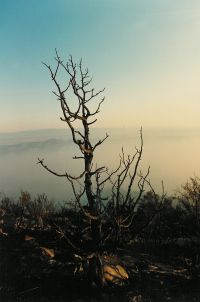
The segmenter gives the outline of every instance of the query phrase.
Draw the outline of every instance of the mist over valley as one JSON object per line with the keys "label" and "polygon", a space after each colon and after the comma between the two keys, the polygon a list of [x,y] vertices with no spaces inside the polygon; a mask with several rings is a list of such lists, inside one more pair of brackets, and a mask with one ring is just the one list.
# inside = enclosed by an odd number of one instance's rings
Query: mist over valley
{"label": "mist over valley", "polygon": [[[81,156],[77,147],[73,144],[69,130],[61,129],[49,129],[45,130],[40,130],[11,133],[0,133],[0,192],[13,197],[18,196],[21,190],[27,190],[33,195],[41,193],[46,193],[48,197],[58,201],[67,200],[72,197],[71,189],[66,179],[57,177],[47,172],[39,165],[37,165],[38,157],[44,159],[44,163],[50,168],[60,173],[68,172],[72,175],[79,175],[83,170],[83,164],[81,160],[74,160],[72,156]],[[164,181],[165,188],[168,193],[172,194],[191,176],[200,175],[200,159],[199,155],[200,147],[200,130],[196,129],[143,129],[144,147],[143,155],[141,163],[141,170],[145,173],[149,165],[151,166],[149,178],[152,184],[156,190],[160,191],[161,187],[161,181]],[[140,147],[140,138],[139,129],[98,129],[92,128],[91,133],[94,143],[102,138],[108,133],[109,137],[96,151],[94,161],[98,166],[107,166],[110,171],[118,166],[119,160],[119,155],[123,146],[125,154],[134,154],[136,146]]]}

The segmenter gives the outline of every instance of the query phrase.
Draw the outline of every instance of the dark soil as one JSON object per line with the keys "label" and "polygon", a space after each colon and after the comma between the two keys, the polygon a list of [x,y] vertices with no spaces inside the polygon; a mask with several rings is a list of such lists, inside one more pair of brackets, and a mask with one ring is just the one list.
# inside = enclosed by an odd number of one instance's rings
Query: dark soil
{"label": "dark soil", "polygon": [[193,301],[200,301],[200,267],[192,252],[196,247],[191,248],[188,250],[172,246],[146,246],[136,243],[115,251],[112,255],[110,252],[107,256],[121,263],[126,269],[129,275],[128,282],[125,282],[119,286],[113,283],[107,284],[100,290],[88,277],[87,272],[87,264],[66,245],[62,241],[57,239],[56,234],[50,230],[23,229],[17,230],[13,228],[0,233],[0,301],[10,302],[11,301],[61,301],[70,301],[75,302],[88,301],[130,301],[134,302],[151,301],[172,301],[176,302]]}

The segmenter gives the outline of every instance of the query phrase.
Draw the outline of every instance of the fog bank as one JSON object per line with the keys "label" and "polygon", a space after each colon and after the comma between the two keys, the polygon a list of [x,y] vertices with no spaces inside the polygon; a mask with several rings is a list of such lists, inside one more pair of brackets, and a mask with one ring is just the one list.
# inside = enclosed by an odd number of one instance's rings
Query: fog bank
{"label": "fog bank", "polygon": [[[40,193],[47,193],[48,196],[56,200],[66,200],[70,199],[72,195],[69,185],[65,179],[62,179],[50,174],[39,165],[37,165],[38,157],[44,158],[46,164],[51,168],[61,173],[66,171],[71,174],[76,175],[81,172],[83,168],[81,160],[72,160],[73,155],[80,155],[78,148],[73,145],[69,130],[52,129],[44,130],[29,131],[14,133],[0,133],[0,192],[16,197],[21,190],[27,190],[33,195]],[[154,187],[159,191],[162,179],[165,185],[166,191],[173,194],[190,176],[196,175],[200,175],[200,130],[178,129],[143,129],[144,145],[144,150],[141,165],[141,170],[145,172],[150,164],[151,169],[149,177]],[[128,154],[135,152],[135,146],[140,147],[140,139],[139,129],[91,129],[92,138],[94,142],[102,138],[108,133],[110,137],[97,150],[94,162],[99,166],[103,165],[107,166],[111,169],[117,167],[119,160],[119,154],[123,145],[125,153]]]}

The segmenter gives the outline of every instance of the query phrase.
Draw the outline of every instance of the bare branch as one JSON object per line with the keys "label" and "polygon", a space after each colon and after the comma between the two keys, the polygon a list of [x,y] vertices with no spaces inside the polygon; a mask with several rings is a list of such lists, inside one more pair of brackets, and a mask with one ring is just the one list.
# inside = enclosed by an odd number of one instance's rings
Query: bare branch
{"label": "bare branch", "polygon": [[94,145],[93,150],[93,152],[96,148],[97,147],[103,143],[109,136],[106,132],[106,135],[104,139],[100,140]]}
{"label": "bare branch", "polygon": [[38,157],[38,163],[36,164],[39,164],[45,169],[52,174],[59,177],[65,177],[69,179],[77,180],[82,178],[85,174],[85,171],[78,176],[77,177],[73,176],[72,176],[66,172],[62,174],[60,173],[58,173],[54,171],[49,168],[44,163],[44,159],[39,159]]}
{"label": "bare branch", "polygon": [[108,177],[107,177],[102,181],[98,184],[101,186],[106,183],[106,182],[112,178],[112,176],[118,172],[121,166],[121,159],[119,165],[116,169],[117,170],[112,171],[109,175],[108,173]]}
{"label": "bare branch", "polygon": [[63,231],[60,226],[58,226],[55,222],[54,224],[55,226],[57,230],[56,229],[57,233],[62,237],[60,238],[64,238],[68,244],[69,246],[73,248],[73,250],[78,251],[80,251],[80,249],[72,243],[72,241],[66,236],[66,232]]}
{"label": "bare branch", "polygon": [[136,176],[140,160],[141,160],[143,148],[143,142],[142,129],[141,127],[140,133],[141,145],[140,150],[137,150],[138,156],[135,166],[133,174],[131,177],[127,192],[125,199],[125,202],[126,204],[130,195],[131,189]]}
{"label": "bare branch", "polygon": [[88,123],[88,125],[91,125],[95,123],[96,121],[97,123],[97,119],[93,120],[93,121]]}
{"label": "bare branch", "polygon": [[74,156],[73,159],[84,159],[84,157],[82,156]]}

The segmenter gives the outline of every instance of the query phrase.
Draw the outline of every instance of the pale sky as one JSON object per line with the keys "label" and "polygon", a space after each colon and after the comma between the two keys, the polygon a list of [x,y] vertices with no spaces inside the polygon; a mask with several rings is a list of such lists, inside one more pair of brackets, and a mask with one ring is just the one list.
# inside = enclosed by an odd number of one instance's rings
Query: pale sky
{"label": "pale sky", "polygon": [[58,128],[63,126],[59,119],[61,115],[59,105],[52,93],[53,86],[47,71],[42,65],[42,60],[53,65],[54,51],[55,47],[66,61],[70,53],[77,61],[82,57],[84,63],[89,69],[94,79],[93,84],[95,88],[106,88],[105,94],[106,100],[102,108],[97,127],[152,127],[200,128],[200,0],[40,0],[0,0],[0,106],[0,132],[47,128]]}

